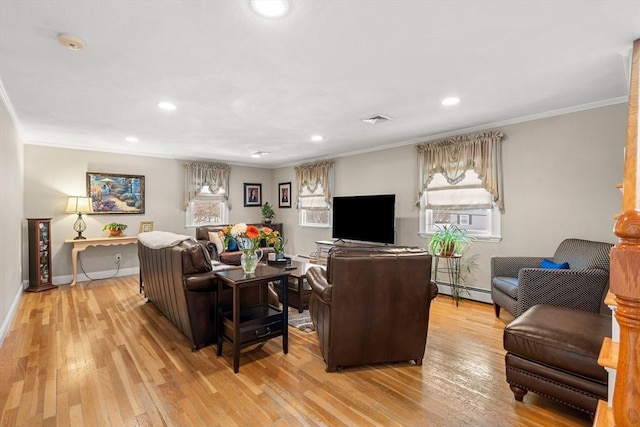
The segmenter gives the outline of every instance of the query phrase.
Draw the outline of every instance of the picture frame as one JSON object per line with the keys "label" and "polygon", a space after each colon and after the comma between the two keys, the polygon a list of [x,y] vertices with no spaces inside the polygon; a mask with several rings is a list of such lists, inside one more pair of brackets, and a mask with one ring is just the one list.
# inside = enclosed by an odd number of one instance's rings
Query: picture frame
{"label": "picture frame", "polygon": [[140,222],[139,233],[154,231],[153,230],[153,221],[142,221]]}
{"label": "picture frame", "polygon": [[278,198],[279,202],[278,207],[281,208],[291,208],[291,182],[287,182],[283,183],[278,183]]}
{"label": "picture frame", "polygon": [[252,183],[244,183],[244,207],[258,206],[262,206],[262,184]]}
{"label": "picture frame", "polygon": [[86,172],[86,186],[87,196],[91,197],[93,210],[92,214],[145,214],[145,177],[142,175],[136,175],[95,172]]}

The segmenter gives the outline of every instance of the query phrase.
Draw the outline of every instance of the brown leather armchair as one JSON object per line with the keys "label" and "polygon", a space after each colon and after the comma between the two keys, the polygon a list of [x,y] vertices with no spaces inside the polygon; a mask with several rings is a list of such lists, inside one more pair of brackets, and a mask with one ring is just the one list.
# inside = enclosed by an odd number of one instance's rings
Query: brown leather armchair
{"label": "brown leather armchair", "polygon": [[431,280],[431,256],[424,250],[415,248],[361,247],[335,247],[329,253],[326,271],[319,267],[311,267],[307,273],[307,279],[312,288],[310,303],[310,313],[318,335],[320,348],[329,372],[345,366],[413,360],[420,366],[425,352],[430,305],[431,301],[437,294],[437,286]]}

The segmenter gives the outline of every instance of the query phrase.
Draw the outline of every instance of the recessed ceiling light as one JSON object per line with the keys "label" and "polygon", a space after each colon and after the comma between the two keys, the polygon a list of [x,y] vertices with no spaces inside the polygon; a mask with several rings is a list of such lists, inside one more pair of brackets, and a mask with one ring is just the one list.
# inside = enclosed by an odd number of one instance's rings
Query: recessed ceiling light
{"label": "recessed ceiling light", "polygon": [[128,142],[134,143],[139,142],[139,139],[133,136],[129,136],[124,139]]}
{"label": "recessed ceiling light", "polygon": [[176,110],[177,107],[172,103],[168,102],[161,102],[157,104],[159,108],[167,111],[171,111]]}
{"label": "recessed ceiling light", "polygon": [[311,138],[312,141],[318,142],[323,140],[325,138],[321,135],[313,135]]}
{"label": "recessed ceiling light", "polygon": [[447,106],[455,105],[459,103],[460,101],[460,99],[456,97],[450,97],[443,99],[441,102],[442,105]]}
{"label": "recessed ceiling light", "polygon": [[262,16],[270,18],[275,18],[283,16],[288,12],[289,4],[287,0],[251,0],[251,5],[255,12]]}

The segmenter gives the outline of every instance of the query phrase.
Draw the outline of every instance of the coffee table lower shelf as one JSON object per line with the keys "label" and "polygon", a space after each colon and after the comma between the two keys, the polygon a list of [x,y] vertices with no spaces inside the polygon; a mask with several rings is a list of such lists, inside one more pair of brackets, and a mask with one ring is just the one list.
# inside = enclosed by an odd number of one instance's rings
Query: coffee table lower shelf
{"label": "coffee table lower shelf", "polygon": [[223,338],[234,344],[236,328],[239,332],[239,339],[237,344],[240,348],[268,340],[282,335],[284,318],[282,311],[270,305],[261,305],[248,308],[244,308],[240,313],[240,322],[237,328],[234,325],[231,311],[222,314],[221,334]]}

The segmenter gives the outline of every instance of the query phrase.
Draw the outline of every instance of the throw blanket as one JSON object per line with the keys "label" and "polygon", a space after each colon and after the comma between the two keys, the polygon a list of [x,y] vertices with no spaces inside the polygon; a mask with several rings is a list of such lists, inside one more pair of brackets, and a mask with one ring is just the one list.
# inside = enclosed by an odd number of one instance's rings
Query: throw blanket
{"label": "throw blanket", "polygon": [[138,234],[138,241],[142,243],[143,245],[152,249],[159,249],[174,246],[185,240],[195,240],[193,237],[185,235],[181,235],[169,232],[161,231],[152,231]]}

